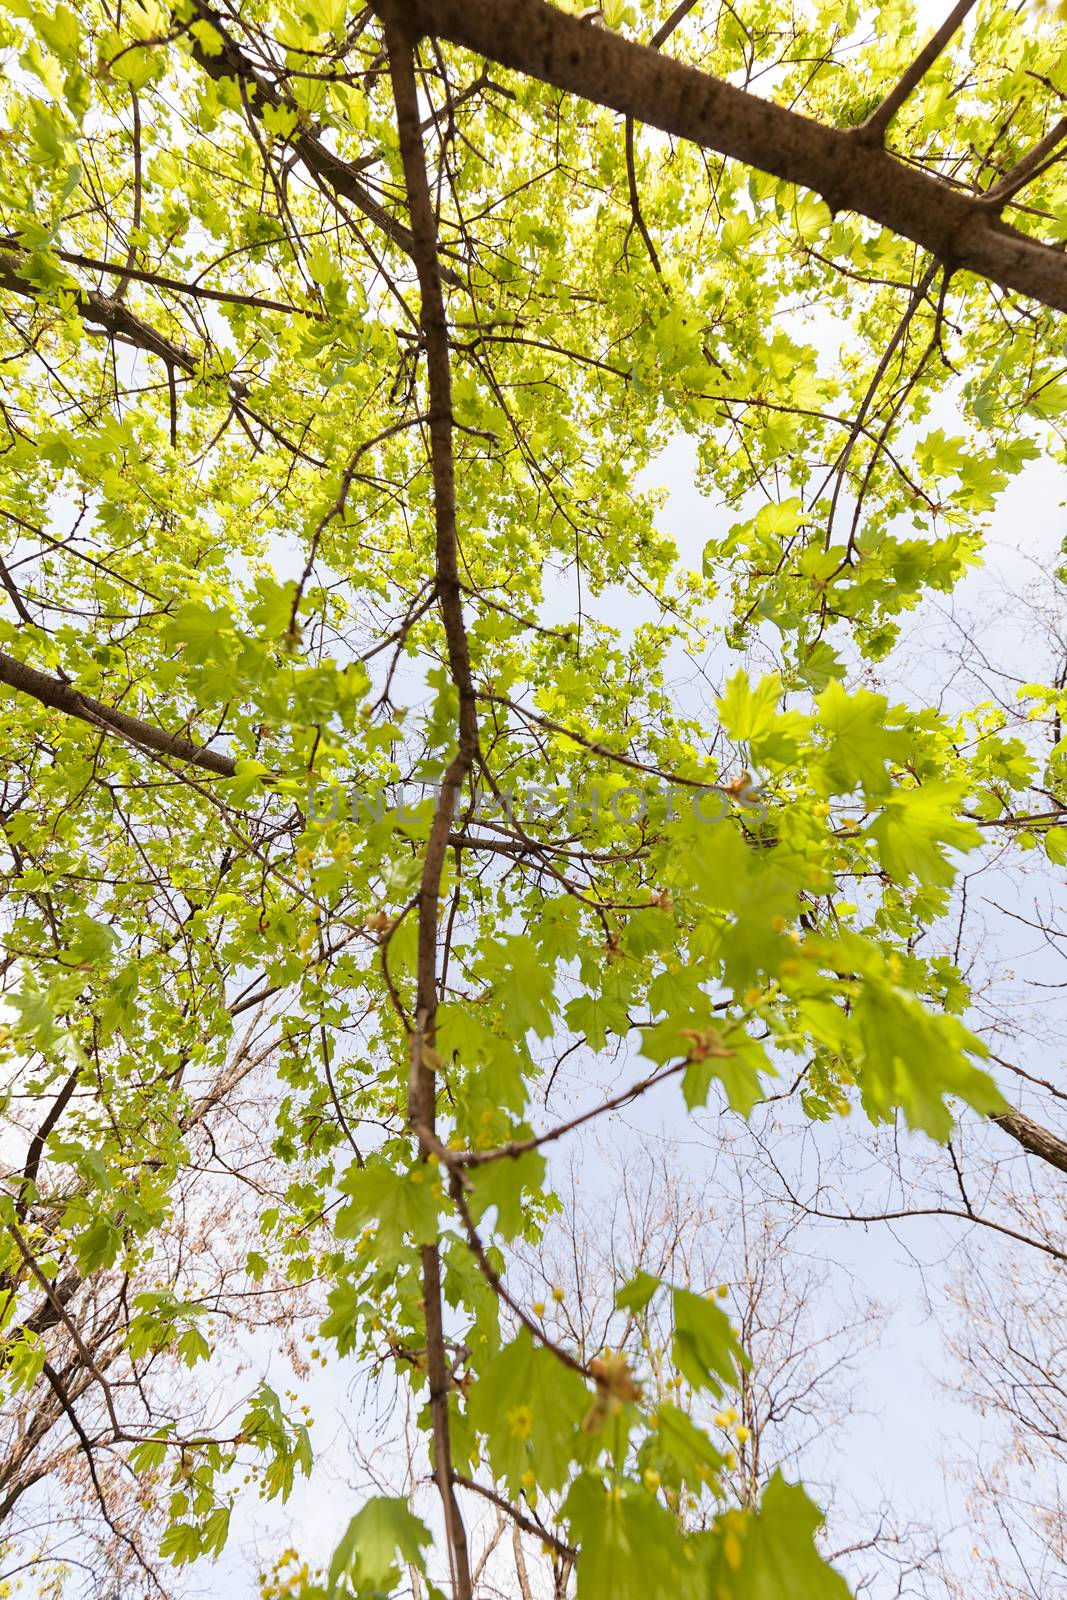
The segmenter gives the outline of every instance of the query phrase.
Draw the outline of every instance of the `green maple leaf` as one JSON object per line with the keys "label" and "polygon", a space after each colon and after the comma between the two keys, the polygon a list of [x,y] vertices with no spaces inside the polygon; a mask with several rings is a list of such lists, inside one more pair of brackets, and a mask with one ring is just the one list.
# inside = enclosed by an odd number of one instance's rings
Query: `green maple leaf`
{"label": "green maple leaf", "polygon": [[376,1248],[383,1262],[395,1263],[402,1255],[408,1241],[415,1244],[430,1243],[436,1236],[439,1195],[435,1194],[436,1178],[432,1169],[422,1164],[395,1170],[383,1157],[370,1158],[362,1168],[353,1162],[341,1182],[340,1189],[350,1198],[334,1215],[334,1232],[339,1239],[357,1238],[369,1222],[376,1224]]}
{"label": "green maple leaf", "polygon": [[331,1600],[351,1592],[350,1584],[360,1596],[391,1594],[399,1575],[399,1566],[404,1563],[425,1571],[424,1547],[430,1543],[431,1535],[423,1523],[411,1512],[406,1501],[400,1498],[376,1497],[365,1504],[352,1518],[333,1555],[328,1572],[327,1593]]}
{"label": "green maple leaf", "polygon": [[516,1038],[533,1029],[542,1039],[548,1037],[553,1028],[555,974],[554,967],[542,960],[536,944],[530,938],[514,935],[490,945],[483,964],[485,975],[498,987],[507,1008],[509,1030]]}
{"label": "green maple leaf", "polygon": [[[515,1158],[500,1159],[471,1170],[472,1191],[469,1201],[472,1214],[477,1221],[491,1208],[496,1208],[496,1231],[508,1240],[526,1231],[529,1221],[528,1194],[542,1190],[546,1168],[545,1158],[536,1149]],[[529,1135],[528,1125],[520,1125],[514,1132],[519,1139]]]}
{"label": "green maple leaf", "polygon": [[918,788],[895,791],[867,831],[877,842],[883,868],[898,882],[913,877],[927,885],[948,886],[955,880],[955,869],[945,853],[948,848],[971,849],[980,841],[980,833],[974,823],[960,818],[955,813],[966,793],[966,785],[947,783],[928,783]]}
{"label": "green maple leaf", "polygon": [[581,1377],[523,1330],[488,1363],[471,1392],[469,1414],[473,1427],[486,1436],[490,1463],[495,1476],[506,1484],[514,1496],[531,1481],[548,1490],[562,1487],[575,1460],[589,1453],[590,1437],[581,1433],[581,1424],[592,1403],[592,1395]]}
{"label": "green maple leaf", "polygon": [[580,1548],[577,1570],[577,1600],[650,1600],[651,1596],[683,1600],[696,1600],[705,1594],[697,1549],[681,1537],[677,1520],[657,1499],[633,1486],[617,1488],[586,1472],[576,1479],[562,1508],[573,1540]]}
{"label": "green maple leaf", "polygon": [[784,765],[794,762],[810,727],[810,719],[795,712],[780,712],[778,708],[782,697],[782,682],[778,673],[766,676],[753,686],[746,673],[740,672],[731,678],[718,702],[720,721],[731,738],[746,743],[755,761],[769,761]]}
{"label": "green maple leaf", "polygon": [[715,1395],[722,1394],[723,1387],[736,1379],[743,1355],[734,1330],[726,1313],[712,1301],[681,1288],[673,1290],[674,1332],[672,1347],[674,1362],[685,1378],[696,1388],[703,1388]]}
{"label": "green maple leaf", "polygon": [[661,1279],[643,1270],[639,1270],[631,1279],[618,1290],[615,1297],[615,1304],[618,1309],[639,1312],[644,1311],[661,1285]]}
{"label": "green maple leaf", "polygon": [[708,1593],[718,1600],[813,1600],[849,1600],[849,1589],[843,1578],[823,1561],[812,1540],[823,1516],[801,1487],[788,1484],[777,1471],[768,1483],[758,1510],[730,1510],[719,1517],[708,1537]]}
{"label": "green maple leaf", "polygon": [[873,1120],[887,1121],[899,1107],[910,1125],[942,1141],[950,1134],[954,1121],[945,1097],[958,1097],[985,1114],[1004,1108],[1004,1101],[991,1078],[969,1060],[970,1054],[984,1053],[984,1048],[956,1017],[931,1012],[911,995],[878,977],[868,977],[855,1001],[851,1017],[851,1030],[860,1043],[860,1086],[864,1106]]}
{"label": "green maple leaf", "polygon": [[1061,866],[1067,864],[1067,828],[1061,825],[1049,827],[1043,836],[1043,843],[1047,857],[1052,864]]}
{"label": "green maple leaf", "polygon": [[837,681],[830,683],[817,698],[818,722],[829,738],[813,766],[813,775],[825,793],[850,793],[858,787],[869,795],[884,794],[889,787],[888,764],[906,754],[910,740],[902,730],[887,727],[888,701],[884,696],[862,689],[850,695]]}

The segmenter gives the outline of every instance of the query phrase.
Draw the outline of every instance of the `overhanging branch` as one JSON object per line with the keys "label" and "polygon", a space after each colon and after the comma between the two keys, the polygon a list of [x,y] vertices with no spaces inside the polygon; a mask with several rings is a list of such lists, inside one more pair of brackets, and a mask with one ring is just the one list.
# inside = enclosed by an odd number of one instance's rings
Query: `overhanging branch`
{"label": "overhanging branch", "polygon": [[[410,258],[414,249],[411,230],[393,216],[371,193],[359,175],[359,166],[332,152],[314,130],[303,125],[303,118],[287,140],[307,170],[325,187],[346,200]],[[232,78],[245,86],[248,112],[260,118],[266,108],[282,109],[301,114],[299,106],[261,73],[230,32],[220,14],[204,0],[192,0],[198,16],[215,30],[222,44],[217,54],[211,54],[194,38],[191,51],[199,66],[214,79]],[[454,287],[462,287],[461,280],[449,268],[439,264],[440,277]]]}
{"label": "overhanging branch", "polygon": [[[188,351],[133,312],[120,300],[80,286],[71,289],[78,313],[85,322],[103,329],[111,335],[160,358],[170,366],[192,376],[197,370],[197,359]],[[5,255],[0,257],[0,288],[35,301],[43,291],[17,269],[21,253],[16,247],[0,243]]]}
{"label": "overhanging branch", "polygon": [[856,131],[830,128],[580,18],[568,15],[542,0],[406,0],[405,25],[414,32],[437,36],[514,70],[820,194],[834,212],[851,211],[875,221],[928,250],[950,270],[966,270],[1056,309],[1067,310],[1067,258],[1062,251],[1029,237],[999,220],[994,206],[898,159]]}
{"label": "overhanging branch", "polygon": [[[189,378],[196,379],[200,371],[200,363],[195,355],[129,309],[122,300],[73,283],[69,288],[75,312],[91,328],[101,328],[109,335],[160,359],[165,363],[171,383],[172,409],[172,445],[174,441],[176,406],[173,375],[176,368]],[[249,384],[231,376],[226,376],[226,391],[235,412],[240,418],[254,422],[294,455],[322,467],[327,464],[292,440],[273,422],[249,405]],[[0,242],[0,264],[0,288],[34,301],[41,300],[42,289],[21,273],[15,265],[22,253],[9,243]]]}
{"label": "overhanging branch", "polygon": [[153,755],[162,755],[223,777],[233,777],[236,773],[235,762],[229,757],[197,744],[181,735],[170,733],[116,708],[107,706],[59,679],[42,672],[0,651],[0,683],[49,707],[74,717],[101,731],[114,733]]}

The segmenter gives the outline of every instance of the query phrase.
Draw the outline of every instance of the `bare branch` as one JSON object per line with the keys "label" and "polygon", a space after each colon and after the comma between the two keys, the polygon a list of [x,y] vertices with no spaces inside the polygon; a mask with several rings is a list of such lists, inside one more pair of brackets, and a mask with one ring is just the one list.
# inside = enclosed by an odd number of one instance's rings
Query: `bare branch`
{"label": "bare branch", "polygon": [[992,1116],[991,1120],[1020,1144],[1030,1154],[1067,1173],[1067,1142],[1020,1111],[1013,1110]]}

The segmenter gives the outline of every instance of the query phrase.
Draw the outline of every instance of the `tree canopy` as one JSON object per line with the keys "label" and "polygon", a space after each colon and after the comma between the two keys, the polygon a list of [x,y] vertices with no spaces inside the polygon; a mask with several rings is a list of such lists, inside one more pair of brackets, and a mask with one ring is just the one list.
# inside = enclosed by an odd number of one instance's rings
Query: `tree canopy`
{"label": "tree canopy", "polygon": [[[1067,1143],[1023,1110],[975,1022],[962,966],[921,939],[948,909],[962,864],[986,849],[1067,862],[1063,678],[1020,689],[1020,728],[987,703],[950,711],[867,683],[919,606],[974,568],[997,496],[1031,460],[1061,453],[1067,380],[1058,312],[1067,309],[1066,31],[1057,13],[962,0],[935,32],[907,0],[607,1],[595,12],[525,0],[2,1],[0,540],[5,944],[2,1384],[20,1433],[0,1474],[2,1517],[37,1492],[57,1437],[61,1480],[82,1482],[133,1585],[222,1552],[243,1481],[280,1500],[318,1469],[306,1415],[232,1352],[311,1320],[324,1361],[352,1354],[408,1387],[432,1504],[402,1489],[366,1500],[335,1551],[314,1550],[283,1592],[317,1599],[414,1591],[470,1600],[478,1587],[466,1533],[472,1506],[495,1504],[546,1553],[559,1596],[838,1600],[848,1586],[820,1552],[813,1499],[780,1474],[740,1501],[730,1488],[737,1419],[708,1421],[750,1359],[715,1283],[676,1280],[622,1260],[610,1343],[587,1349],[563,1313],[516,1288],[514,1256],[559,1214],[550,1160],[619,1108],[659,1096],[747,1115],[770,1094],[791,1095],[815,1124],[857,1112],[947,1141],[964,1109],[1049,1168],[1067,1172]],[[680,548],[665,528],[654,463],[685,436],[709,510],[701,548]],[[611,1092],[589,1095],[574,1064],[615,1061]],[[205,1397],[232,1388],[224,1425]]]}

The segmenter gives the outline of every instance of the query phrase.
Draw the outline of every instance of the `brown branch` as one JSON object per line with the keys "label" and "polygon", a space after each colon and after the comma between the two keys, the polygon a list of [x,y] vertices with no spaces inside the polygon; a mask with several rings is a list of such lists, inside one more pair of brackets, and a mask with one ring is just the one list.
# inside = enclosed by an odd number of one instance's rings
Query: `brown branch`
{"label": "brown branch", "polygon": [[521,1530],[517,1524],[513,1524],[512,1528],[514,1561],[520,1590],[521,1600],[534,1600],[533,1592],[530,1583],[524,1556],[521,1537]]}
{"label": "brown branch", "polygon": [[1067,1142],[1020,1111],[1013,1110],[991,1116],[991,1120],[1020,1144],[1026,1151],[1067,1174]]}
{"label": "brown branch", "polygon": [[[450,1193],[466,1233],[469,1247],[478,1267],[492,1291],[511,1312],[531,1336],[564,1366],[586,1380],[598,1381],[592,1371],[577,1357],[549,1337],[544,1330],[523,1308],[504,1283],[501,1273],[495,1268],[479,1235],[464,1194],[464,1188],[470,1183],[453,1165],[450,1174]],[[442,1164],[449,1165],[445,1157],[451,1153],[439,1146]]]}
{"label": "brown branch", "polygon": [[1067,1102],[1067,1091],[1058,1087],[1050,1081],[1035,1075],[991,1051],[990,1058],[1005,1069],[1046,1090],[1059,1099]]}
{"label": "brown branch", "polygon": [[634,145],[634,119],[627,116],[625,128],[625,156],[629,197],[632,219],[632,226],[636,228],[644,244],[652,266],[658,277],[662,280],[662,268],[655,245],[647,226],[642,211],[636,173]]}
{"label": "brown branch", "polygon": [[1061,250],[1030,238],[998,220],[982,200],[857,138],[853,130],[833,129],[553,7],[544,0],[408,0],[405,17],[411,31],[436,35],[515,70],[820,194],[834,212],[853,210],[925,248],[952,270],[966,270],[1057,309],[1067,310],[1067,259]]}
{"label": "brown branch", "polygon": [[[186,372],[193,375],[198,369],[197,360],[192,354],[131,311],[117,298],[77,286],[74,290],[77,310],[82,319]],[[0,289],[37,300],[43,291],[7,261],[0,259]]]}
{"label": "brown branch", "polygon": [[[411,226],[411,253],[419,280],[421,326],[427,357],[429,426],[434,507],[436,595],[444,629],[450,675],[458,695],[458,747],[444,774],[423,861],[419,888],[416,975],[416,1021],[410,1037],[408,1116],[412,1127],[434,1130],[436,1105],[435,1026],[438,1001],[438,904],[445,859],[459,797],[478,755],[477,713],[464,618],[459,570],[453,447],[452,393],[447,321],[439,266],[436,223],[428,184],[418,104],[414,52],[406,32],[404,8],[389,6],[385,20],[390,73]],[[439,1250],[436,1243],[424,1245],[421,1254],[434,1465],[444,1515],[454,1600],[472,1600],[472,1588],[466,1532],[454,1488],[448,1407],[449,1375],[445,1348]]]}
{"label": "brown branch", "polygon": [[[652,265],[658,277],[662,280],[662,269],[656,249],[642,212],[636,174],[635,155],[634,120],[632,116],[627,116],[625,126],[625,155],[629,195],[633,224],[637,229],[644,243]],[[657,49],[662,46],[694,7],[698,0],[681,0],[650,42],[650,48]]]}
{"label": "brown branch", "polygon": [[[79,252],[53,247],[52,254],[67,264],[102,273],[200,299],[252,309],[306,316],[311,320],[324,321],[326,315],[312,307],[302,307],[245,292],[216,289],[127,264],[121,264]],[[17,240],[0,240],[0,249],[20,252]]]}
{"label": "brown branch", "polygon": [[548,1545],[567,1561],[576,1559],[577,1551],[560,1540],[539,1524],[533,1521],[492,1490],[463,1475],[456,1474],[454,1480],[457,1485],[484,1498],[508,1514],[520,1528],[531,1536]]}
{"label": "brown branch", "polygon": [[864,139],[882,141],[886,130],[900,108],[953,37],[975,4],[975,0],[959,0],[945,21],[918,55],[893,89],[872,114],[855,132]]}
{"label": "brown branch", "polygon": [[0,581],[10,598],[14,609],[20,620],[33,626],[33,618],[27,608],[20,592],[13,580],[4,561],[0,557]]}
{"label": "brown branch", "polygon": [[505,706],[516,712],[526,723],[566,737],[592,753],[642,774],[666,780],[681,787],[733,796],[751,805],[757,786],[751,783],[724,784],[670,773],[661,768],[607,747],[589,737],[529,709],[507,697],[483,691],[478,697],[488,702]]}
{"label": "brown branch", "polygon": [[131,241],[128,246],[125,266],[121,271],[121,280],[116,292],[116,299],[123,300],[127,290],[130,274],[136,265],[138,248],[133,239],[141,229],[143,191],[142,148],[142,126],[139,95],[131,83],[129,91],[133,118],[132,136],[133,158],[133,211],[129,236]]}
{"label": "brown branch", "polygon": [[29,1191],[36,1183],[44,1147],[50,1134],[58,1122],[71,1098],[80,1078],[81,1068],[77,1065],[68,1076],[30,1142],[15,1210],[16,1217],[19,1222],[24,1221],[29,1202]]}
{"label": "brown branch", "polygon": [[[171,443],[176,441],[176,393],[173,376],[176,367],[192,379],[200,373],[200,363],[197,357],[129,309],[118,299],[77,284],[71,286],[75,310],[84,322],[101,328],[112,336],[161,359],[167,367],[171,406]],[[249,417],[293,454],[321,467],[328,465],[293,442],[273,423],[247,405],[248,385],[235,378],[226,377],[226,388],[236,415],[255,445],[248,423]],[[0,288],[38,302],[43,290],[0,258]]]}
{"label": "brown branch", "polygon": [[[180,1135],[184,1135],[199,1125],[243,1079],[266,1059],[275,1047],[273,1041],[262,1051],[253,1053],[247,1048],[256,1022],[252,1022],[232,1059],[213,1086],[197,1101],[188,1114],[179,1118],[177,1126]],[[24,1318],[19,1327],[20,1333],[42,1336],[66,1320],[66,1308],[93,1275],[85,1276],[75,1268],[48,1285],[45,1297],[31,1314]],[[228,1009],[235,1018],[246,1006],[234,1002]],[[10,1274],[0,1278],[0,1287],[11,1290]],[[247,1003],[261,1003],[267,997],[260,995]],[[154,1157],[149,1163],[150,1170],[159,1165]],[[121,1220],[121,1211],[114,1220]]]}
{"label": "brown branch", "polygon": [[995,205],[999,211],[1012,196],[1050,165],[1057,149],[1067,138],[1067,117],[1060,119],[1034,147],[991,188],[984,193],[982,199],[988,205]]}
{"label": "brown branch", "polygon": [[685,18],[694,8],[699,0],[680,0],[665,21],[655,33],[650,41],[650,48],[659,49],[670,37]]}
{"label": "brown branch", "polygon": [[[300,109],[291,98],[283,94],[259,71],[229,32],[222,17],[203,0],[193,0],[194,10],[219,36],[222,48],[212,55],[191,34],[192,54],[198,65],[214,80],[234,79],[254,91],[247,96],[249,108],[258,118],[266,107],[285,109],[300,114]],[[413,245],[411,233],[379,204],[355,175],[349,163],[331,152],[316,136],[298,124],[288,141],[308,168],[342,195],[382,232],[410,255]]]}
{"label": "brown branch", "polygon": [[236,767],[233,759],[194,743],[183,736],[169,733],[125,712],[105,705],[80,691],[72,685],[38,670],[0,651],[0,682],[17,692],[31,697],[43,705],[79,719],[96,729],[116,733],[147,753],[166,756],[224,777],[235,777]]}
{"label": "brown branch", "polygon": [[70,1396],[60,1376],[51,1363],[45,1360],[42,1365],[42,1371],[61,1409],[66,1416],[76,1436],[80,1448],[86,1460],[89,1474],[103,1518],[114,1536],[126,1545],[161,1596],[165,1595],[165,1591],[153,1571],[145,1562],[134,1540],[117,1525],[112,1516],[96,1468],[93,1445],[85,1431],[76,1413]]}
{"label": "brown branch", "polygon": [[1067,1265],[1067,1254],[1046,1241],[1023,1233],[971,1210],[945,1206],[920,1206],[868,1213],[850,1211],[838,1212],[810,1205],[800,1200],[784,1181],[781,1171],[776,1168],[790,1201],[806,1215],[832,1221],[856,1223],[866,1225],[906,1220],[923,1217],[940,1217],[969,1222],[1036,1249]]}
{"label": "brown branch", "polygon": [[[193,0],[194,10],[220,35],[222,50],[212,56],[193,38],[192,54],[199,66],[214,79],[234,78],[245,87],[247,111],[258,119],[267,107],[286,109],[295,113],[301,118],[287,142],[314,177],[346,200],[406,254],[413,259],[416,247],[412,233],[376,200],[358,176],[359,164],[347,161],[330,150],[313,131],[303,126],[306,115],[293,99],[279,90],[256,67],[227,29],[224,20],[203,0]],[[452,272],[438,267],[439,275],[453,286],[460,286],[461,280]],[[421,149],[421,121],[419,125]]]}
{"label": "brown branch", "polygon": [[[450,1165],[465,1168],[480,1166],[504,1159],[516,1159],[562,1137],[588,1122],[610,1111],[622,1108],[651,1088],[671,1078],[691,1065],[694,1058],[689,1056],[634,1083],[624,1091],[546,1132],[523,1140],[512,1141],[488,1150],[449,1151]],[[733,1058],[735,1052],[728,1049],[705,1053]]]}
{"label": "brown branch", "polygon": [[114,1435],[117,1439],[122,1433],[114,1407],[111,1387],[98,1366],[95,1358],[83,1339],[76,1324],[67,1311],[65,1302],[57,1292],[55,1285],[45,1275],[19,1229],[13,1222],[7,1222],[6,1226],[23,1260],[51,1303],[59,1321],[67,1328],[85,1370],[99,1385]]}
{"label": "brown branch", "polygon": [[322,516],[313,531],[303,572],[296,585],[291,606],[288,633],[291,638],[297,638],[298,613],[305,589],[313,573],[322,536],[333,519],[344,517],[348,493],[357,473],[359,463],[369,450],[400,432],[421,424],[426,420],[420,413],[410,418],[403,418],[387,426],[372,437],[362,442],[354,451],[343,473],[334,503]]}
{"label": "brown branch", "polygon": [[[938,264],[934,262],[929,265],[914,288],[908,305],[901,317],[892,336],[887,345],[859,406],[848,437],[834,466],[835,483],[828,515],[824,547],[830,548],[837,505],[844,482],[845,469],[857,441],[863,431],[866,416],[896,351],[904,337],[915,314],[922,303],[938,271]],[[851,555],[851,547],[842,562],[842,567]]]}

